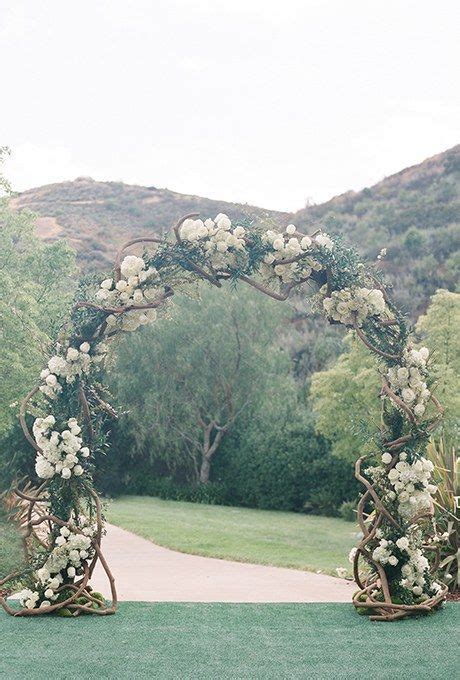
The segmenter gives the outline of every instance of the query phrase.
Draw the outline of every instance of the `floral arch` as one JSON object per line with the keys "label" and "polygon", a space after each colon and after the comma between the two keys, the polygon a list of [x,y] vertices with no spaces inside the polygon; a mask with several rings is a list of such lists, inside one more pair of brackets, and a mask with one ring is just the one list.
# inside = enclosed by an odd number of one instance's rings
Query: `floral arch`
{"label": "floral arch", "polygon": [[[90,286],[82,287],[47,365],[40,375],[40,382],[25,398],[20,409],[20,420],[25,436],[36,452],[35,470],[38,480],[13,489],[22,526],[27,564],[25,571],[12,573],[0,582],[0,602],[9,615],[26,616],[55,612],[74,616],[84,613],[106,615],[114,613],[118,604],[114,580],[102,551],[103,521],[101,503],[91,481],[95,452],[103,446],[102,421],[117,416],[107,400],[100,379],[108,342],[118,334],[152,323],[174,293],[200,278],[219,288],[224,280],[241,281],[278,300],[286,300],[291,292],[307,282],[315,284],[317,304],[329,321],[353,329],[361,341],[378,357],[382,383],[382,421],[374,440],[375,452],[364,471],[362,458],[356,462],[356,475],[365,488],[358,506],[358,518],[363,536],[353,555],[354,576],[359,588],[352,600],[357,609],[371,610],[372,619],[392,620],[439,606],[448,588],[433,577],[439,560],[439,540],[434,522],[432,496],[437,489],[431,482],[432,463],[423,457],[426,441],[442,416],[442,409],[431,390],[429,350],[410,345],[406,320],[392,302],[378,274],[365,268],[354,251],[320,230],[310,235],[300,234],[293,224],[281,232],[232,223],[225,214],[202,222],[195,213],[183,217],[165,239],[149,237],[130,240],[117,253],[113,278],[104,279],[96,293]],[[111,604],[91,589],[90,580],[98,560],[106,572],[111,591]],[[28,586],[20,594],[20,608],[13,608],[6,600],[19,580]],[[127,248],[143,243],[143,256],[125,255]],[[365,575],[359,570],[360,562],[366,565]]]}

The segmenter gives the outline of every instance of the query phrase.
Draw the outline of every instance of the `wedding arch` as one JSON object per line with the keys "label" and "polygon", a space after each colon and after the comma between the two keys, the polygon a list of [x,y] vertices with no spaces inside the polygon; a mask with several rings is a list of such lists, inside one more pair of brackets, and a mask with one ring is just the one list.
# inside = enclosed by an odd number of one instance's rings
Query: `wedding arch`
{"label": "wedding arch", "polygon": [[[55,613],[72,616],[83,614],[107,615],[116,612],[117,598],[114,580],[102,551],[103,517],[100,500],[93,485],[94,454],[104,446],[103,419],[116,416],[100,380],[109,341],[118,334],[134,331],[142,325],[153,323],[174,293],[201,279],[219,288],[223,281],[240,281],[277,300],[286,300],[292,291],[307,283],[316,286],[315,303],[330,322],[350,328],[379,360],[382,412],[381,425],[373,440],[374,453],[363,471],[363,457],[356,462],[356,477],[365,487],[357,509],[362,538],[351,556],[357,589],[352,602],[358,609],[371,612],[371,619],[391,620],[436,608],[446,596],[447,587],[435,580],[441,539],[436,530],[432,497],[436,490],[431,480],[433,464],[423,456],[428,437],[442,418],[442,407],[433,394],[429,350],[424,347],[417,349],[410,343],[406,319],[391,300],[378,272],[364,267],[354,250],[320,230],[310,235],[301,234],[292,223],[282,231],[233,223],[224,213],[203,222],[196,213],[184,216],[166,238],[144,237],[127,241],[117,253],[113,277],[104,279],[97,291],[84,285],[55,344],[54,353],[40,375],[40,383],[24,398],[19,418],[26,438],[36,452],[35,469],[38,481],[30,480],[13,489],[18,519],[23,526],[26,567],[0,580],[0,602],[9,615],[22,616]],[[111,603],[90,588],[90,580],[98,560],[107,576],[111,592]],[[19,594],[19,609],[6,601],[19,582],[26,586]],[[143,256],[124,255],[128,248],[143,244]]]}

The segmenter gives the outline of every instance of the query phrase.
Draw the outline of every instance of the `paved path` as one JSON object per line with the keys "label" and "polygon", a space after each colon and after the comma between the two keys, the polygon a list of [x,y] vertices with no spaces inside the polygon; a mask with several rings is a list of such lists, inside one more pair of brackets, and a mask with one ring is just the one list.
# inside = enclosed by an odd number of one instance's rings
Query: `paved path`
{"label": "paved path", "polygon": [[[107,525],[107,534],[103,540],[103,551],[116,580],[119,600],[148,601],[216,602],[349,602],[356,586],[351,582],[325,575],[283,568],[249,564],[185,554],[161,547],[118,527]],[[92,578],[93,588],[109,596],[108,583],[99,564]]]}

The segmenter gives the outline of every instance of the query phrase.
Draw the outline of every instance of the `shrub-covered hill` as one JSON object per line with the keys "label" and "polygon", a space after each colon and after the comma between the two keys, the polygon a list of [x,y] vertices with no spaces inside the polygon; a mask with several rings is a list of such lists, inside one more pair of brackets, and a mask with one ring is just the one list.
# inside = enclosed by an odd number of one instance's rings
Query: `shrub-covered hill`
{"label": "shrub-covered hill", "polygon": [[254,207],[181,194],[165,189],[128,185],[118,182],[97,182],[89,178],[49,185],[26,191],[12,199],[12,205],[19,210],[28,209],[38,213],[38,232],[46,241],[66,237],[77,251],[80,264],[85,271],[111,267],[115,249],[124,241],[135,236],[162,233],[170,228],[179,217],[189,212],[198,212],[205,216],[213,216],[223,211],[233,219],[244,217],[284,225],[291,221],[307,231],[323,226],[332,233],[340,233],[368,259],[374,259],[382,248],[387,247],[388,255],[382,264],[395,288],[395,296],[415,318],[424,309],[429,296],[439,287],[453,288],[459,263],[460,219],[460,145],[385,179],[372,187],[356,192],[348,192],[322,204],[310,206],[291,215]]}
{"label": "shrub-covered hill", "polygon": [[395,296],[415,316],[425,308],[428,298],[439,287],[454,288],[460,264],[460,145],[387,178],[372,187],[356,192],[348,192],[320,205],[310,206],[296,213],[293,218],[294,223],[305,229],[312,229],[320,224],[332,232],[343,234],[347,242],[354,244],[367,259],[375,259],[382,248],[387,248],[387,255],[382,266],[388,274],[388,280],[393,283]]}
{"label": "shrub-covered hill", "polygon": [[182,215],[196,211],[205,216],[214,216],[221,212],[228,214],[232,219],[242,218],[270,220],[275,219],[277,223],[288,224],[290,214],[266,210],[247,205],[237,204],[177,193],[166,189],[129,185],[119,182],[99,182],[87,177],[81,177],[73,181],[52,184],[28,190],[15,196],[11,201],[12,207],[19,210],[28,209],[38,214],[37,227],[39,235],[47,241],[65,237],[76,250],[79,263],[84,270],[106,269],[112,267],[115,250],[125,241],[143,235],[161,234],[169,230]]}

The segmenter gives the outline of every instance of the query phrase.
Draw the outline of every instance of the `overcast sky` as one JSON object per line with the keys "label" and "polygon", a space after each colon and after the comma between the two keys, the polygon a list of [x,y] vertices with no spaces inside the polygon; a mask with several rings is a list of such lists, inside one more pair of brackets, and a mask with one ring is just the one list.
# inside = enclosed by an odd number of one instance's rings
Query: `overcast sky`
{"label": "overcast sky", "polygon": [[359,189],[460,142],[459,34],[460,0],[128,0],[0,0],[0,54],[1,62],[0,144],[10,145],[13,154],[5,169],[17,190],[86,175],[103,180],[120,180],[284,210],[300,209],[308,201],[320,202],[349,189]]}

